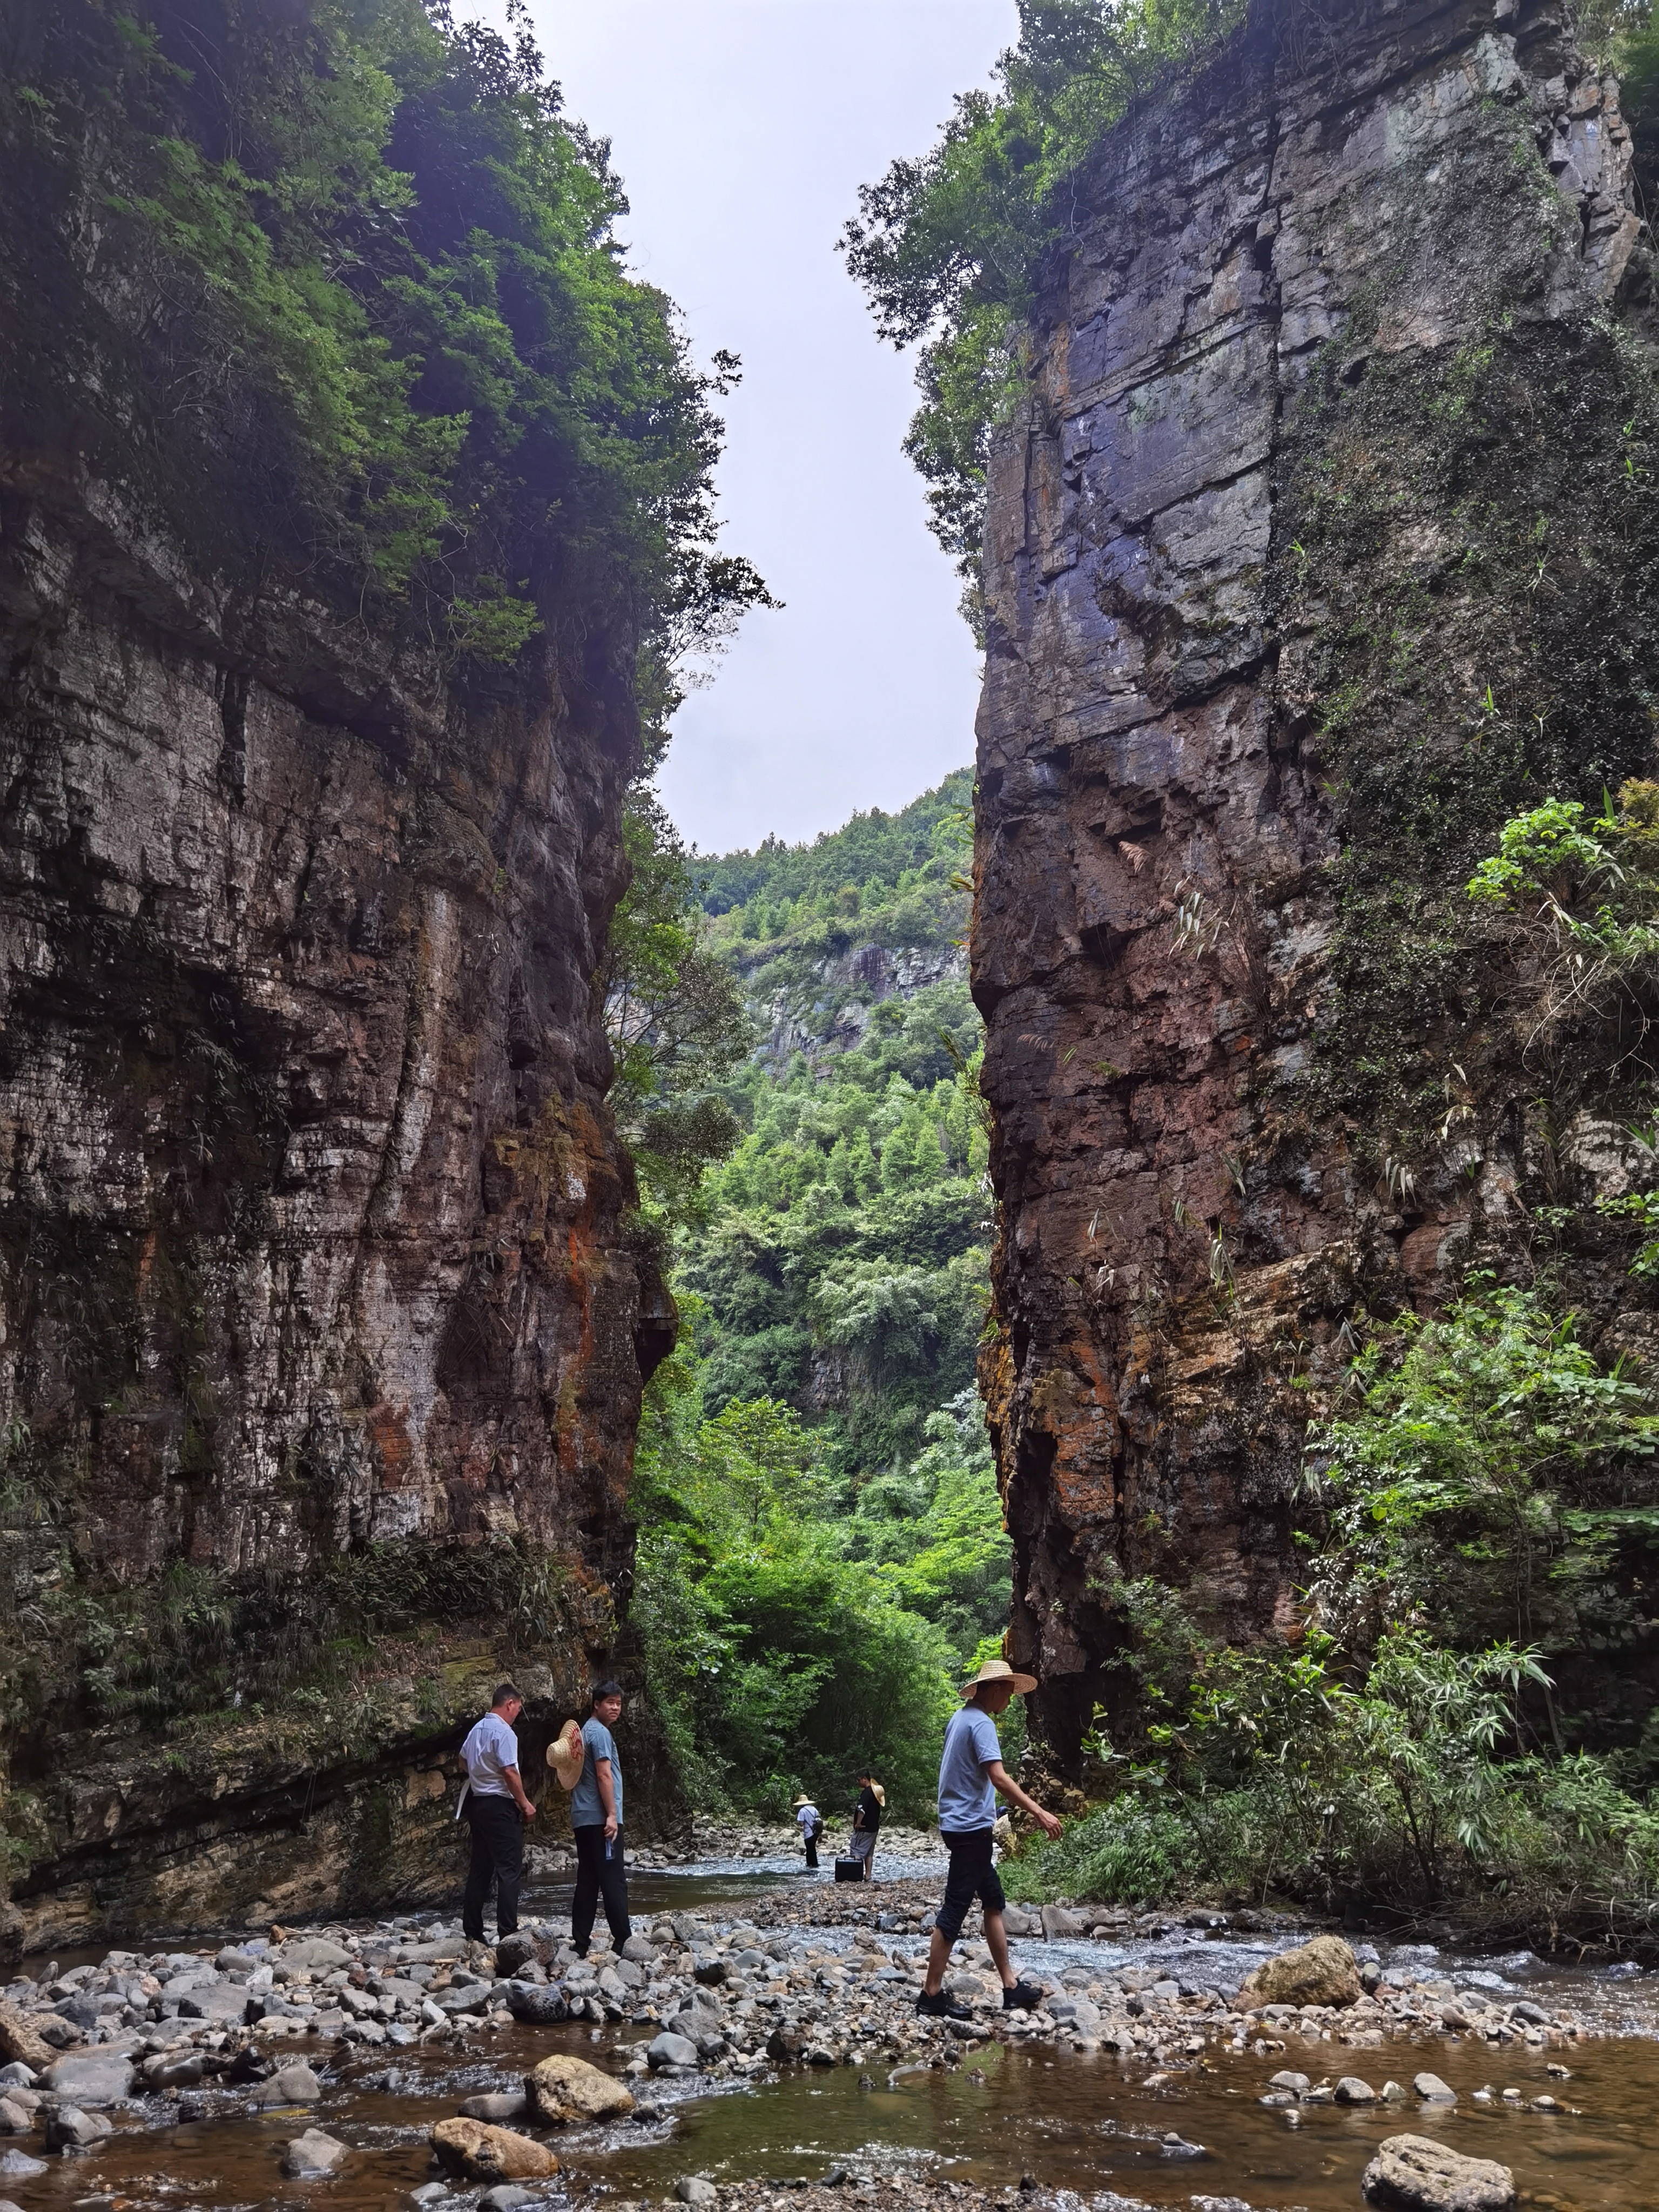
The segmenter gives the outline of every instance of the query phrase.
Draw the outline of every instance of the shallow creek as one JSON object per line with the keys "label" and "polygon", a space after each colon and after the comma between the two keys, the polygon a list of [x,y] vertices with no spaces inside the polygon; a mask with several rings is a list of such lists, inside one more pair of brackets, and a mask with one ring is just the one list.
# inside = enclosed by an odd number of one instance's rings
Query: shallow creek
{"label": "shallow creek", "polygon": [[[1146,2060],[1048,2046],[975,2045],[951,2066],[769,2069],[750,2083],[659,2079],[640,2085],[641,2111],[626,2122],[552,2137],[564,2167],[554,2196],[663,2199],[688,2174],[713,2180],[897,2182],[924,2176],[1004,2189],[1027,2175],[1082,2196],[1111,2189],[1159,2206],[1188,2207],[1195,2195],[1244,2198],[1251,2207],[1358,2212],[1360,2173],[1382,2137],[1404,2130],[1439,2136],[1466,2154],[1500,2159],[1514,2169],[1522,2205],[1576,2212],[1652,2212],[1659,2194],[1659,1976],[1573,1972],[1521,1955],[1478,1960],[1420,1947],[1382,1957],[1468,1986],[1571,2007],[1608,2033],[1562,2052],[1431,2036],[1358,2051],[1291,2033],[1279,2052],[1210,2051],[1200,2063],[1148,2088]],[[326,2075],[320,2108],[254,2112],[247,2093],[216,2091],[201,2120],[159,2127],[160,2099],[112,2114],[118,2132],[85,2155],[50,2160],[46,2174],[0,2183],[24,2212],[62,2212],[104,2193],[159,2206],[246,2207],[315,2203],[342,2212],[402,2204],[432,2176],[426,2133],[466,2095],[516,2086],[535,2060],[560,2050],[618,2068],[653,2030],[580,2025],[508,2029],[455,2047],[385,2051],[290,2045]],[[1218,1942],[1181,1929],[1156,1940],[1016,1942],[1017,1963],[1040,1976],[1146,1964],[1206,1979],[1239,1974],[1291,1939]],[[1308,2106],[1293,2113],[1257,2103],[1274,2072],[1288,2066],[1319,2080],[1357,2072],[1376,2086],[1431,2069],[1459,2094],[1456,2107]],[[642,1875],[633,1888],[637,1909],[733,1912],[798,1873],[711,1868],[680,1875]],[[282,2144],[313,2123],[348,2143],[355,2154],[337,2179],[301,2185],[277,2179]],[[1504,2089],[1559,2097],[1559,2113],[1506,2106]],[[797,1938],[827,1950],[844,1947],[849,1932],[823,1928]],[[438,2210],[464,2212],[482,2192],[458,2187]],[[556,1890],[533,1900],[550,1915],[564,1901]],[[900,1937],[891,1948],[919,1955],[922,1943]],[[1496,2102],[1470,2101],[1489,2086]]]}

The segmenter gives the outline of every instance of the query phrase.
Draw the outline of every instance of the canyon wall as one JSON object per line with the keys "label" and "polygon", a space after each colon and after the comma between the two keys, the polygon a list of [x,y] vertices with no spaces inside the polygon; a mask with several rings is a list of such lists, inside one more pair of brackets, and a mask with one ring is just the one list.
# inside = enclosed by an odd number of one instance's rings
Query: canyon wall
{"label": "canyon wall", "polygon": [[[478,670],[378,629],[289,563],[222,565],[103,460],[13,404],[0,465],[0,1426],[5,1446],[0,1647],[12,1947],[125,1928],[210,1923],[455,1888],[453,1750],[501,1670],[520,1671],[530,1766],[598,1665],[629,1664],[616,1610],[632,1563],[624,1503],[642,1380],[673,1340],[672,1304],[623,1224],[634,1187],[604,1103],[611,1066],[591,981],[623,877],[619,801],[640,756],[629,619],[568,621],[556,580],[541,587],[545,636],[511,672]],[[246,501],[250,540],[260,528],[258,457],[229,451],[204,501]],[[647,1827],[659,1792],[641,1771],[629,1796]]]}
{"label": "canyon wall", "polygon": [[[1052,265],[1036,329],[1033,397],[994,454],[984,562],[988,652],[981,718],[973,989],[990,1026],[984,1086],[995,1110],[996,1320],[981,1365],[1017,1556],[1012,1653],[1042,1674],[1036,1729],[1066,1772],[1094,1709],[1122,1701],[1121,1577],[1151,1575],[1181,1590],[1206,1627],[1247,1641],[1293,1618],[1296,1499],[1309,1405],[1339,1378],[1361,1312],[1430,1308],[1483,1261],[1524,1268],[1540,1203],[1628,1185],[1634,1146],[1621,1124],[1652,1107],[1651,1071],[1599,1044],[1530,1054],[1538,989],[1504,924],[1479,918],[1462,889],[1505,816],[1551,794],[1590,800],[1651,769],[1659,634],[1654,604],[1656,412],[1650,264],[1614,82],[1598,76],[1547,0],[1264,11],[1197,79],[1146,101],[1105,139],[1079,181],[1074,239]],[[1604,1352],[1654,1351],[1654,1321],[1621,1268],[1569,1285]]]}

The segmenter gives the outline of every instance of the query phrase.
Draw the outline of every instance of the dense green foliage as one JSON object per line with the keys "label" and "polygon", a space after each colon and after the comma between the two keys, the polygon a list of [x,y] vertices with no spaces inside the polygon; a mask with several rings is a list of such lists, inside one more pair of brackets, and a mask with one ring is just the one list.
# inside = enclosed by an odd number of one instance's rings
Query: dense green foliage
{"label": "dense green foliage", "polygon": [[[685,1322],[679,1353],[652,1384],[632,1499],[641,1528],[634,1619],[644,1631],[653,1687],[683,1776],[702,1802],[782,1808],[802,1783],[836,1806],[861,1756],[875,1759],[897,1812],[931,1818],[939,1733],[955,1678],[1006,1625],[1010,1553],[973,1371],[988,1271],[987,1135],[976,1080],[981,1028],[963,982],[951,975],[885,999],[858,972],[860,946],[943,954],[966,922],[961,868],[969,784],[964,772],[895,816],[865,814],[813,844],[690,862],[658,814],[638,808],[635,883],[612,939],[613,1034],[632,1019],[636,1039],[622,1051],[619,1095],[653,1102],[637,1113],[646,1207],[677,1232],[672,1256]],[[763,1050],[738,1065],[726,1013],[699,1031],[700,1009],[726,1007],[740,984],[750,1014],[776,1023],[781,1004],[810,1049]],[[665,1121],[702,1133],[674,1181],[651,1132]]]}
{"label": "dense green foliage", "polygon": [[[255,570],[261,547],[303,563],[350,603],[402,607],[447,649],[485,661],[514,659],[555,595],[622,605],[659,665],[763,593],[748,566],[711,554],[710,477],[721,431],[708,403],[737,365],[722,356],[712,380],[694,371],[665,298],[627,276],[612,226],[626,205],[604,145],[566,118],[527,33],[510,40],[415,0],[303,0],[277,11],[251,0],[155,0],[130,14],[101,0],[23,0],[0,34],[0,136],[21,270],[16,293],[46,309],[21,336],[27,368],[10,402],[68,449],[98,434],[190,532],[215,528],[213,487],[235,484],[237,514],[216,525]],[[52,418],[75,407],[77,370],[104,388],[110,423]],[[118,271],[137,315],[98,325],[92,302]],[[81,210],[88,194],[98,212],[94,239]]]}
{"label": "dense green foliage", "polygon": [[1448,1903],[1498,1928],[1556,1923],[1626,1934],[1647,1926],[1659,1888],[1659,1745],[1633,1727],[1613,1748],[1585,1749],[1600,1717],[1575,1711],[1562,1692],[1585,1648],[1639,1650],[1654,1608],[1655,1482],[1650,1471],[1659,1420],[1651,1393],[1599,1366],[1547,1296],[1475,1278],[1463,1297],[1431,1322],[1408,1316],[1377,1332],[1353,1363],[1341,1408],[1310,1427],[1304,1538],[1310,1553],[1304,1630],[1291,1644],[1245,1651],[1215,1644],[1156,1582],[1115,1582],[1109,1595],[1127,1633],[1120,1663],[1135,1684],[1136,1729],[1091,1745],[1107,1804],[1051,1850],[1030,1849],[1014,1878],[1019,1894],[1080,1893],[1139,1901],[1200,1889],[1261,1897],[1276,1889],[1330,1905],[1353,1898],[1411,1913]]}
{"label": "dense green foliage", "polygon": [[860,191],[861,217],[847,226],[842,242],[850,270],[866,289],[880,335],[899,347],[921,343],[918,378],[923,398],[905,447],[928,485],[934,532],[971,580],[977,578],[989,437],[1014,411],[1025,385],[1026,333],[1043,254],[1071,235],[1073,207],[1066,185],[1079,164],[1137,96],[1178,67],[1209,52],[1244,19],[1245,0],[1019,0],[1020,40],[998,63],[999,90],[963,94],[930,154],[894,161],[883,179]]}

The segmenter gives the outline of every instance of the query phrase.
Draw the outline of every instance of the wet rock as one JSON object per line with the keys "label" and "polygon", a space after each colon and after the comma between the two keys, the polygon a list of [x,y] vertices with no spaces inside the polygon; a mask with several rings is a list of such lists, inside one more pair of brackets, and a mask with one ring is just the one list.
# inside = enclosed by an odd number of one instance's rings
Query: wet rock
{"label": "wet rock", "polygon": [[8,2097],[0,2097],[0,2134],[24,2134],[32,2131],[34,2116],[27,2107]]}
{"label": "wet rock", "polygon": [[709,2207],[718,2203],[719,2192],[714,2184],[704,2177],[683,2177],[674,2184],[674,2196],[678,2202],[694,2207]]}
{"label": "wet rock", "polygon": [[112,2124],[100,2112],[88,2112],[73,2105],[64,2105],[48,2114],[45,2125],[45,2146],[48,2152],[65,2153],[88,2149],[112,2132]]}
{"label": "wet rock", "polygon": [[531,2025],[550,2025],[563,2022],[568,2018],[570,2010],[563,1987],[556,1984],[542,1987],[514,1982],[511,1986],[506,2002],[514,2019]]}
{"label": "wet rock", "polygon": [[209,2063],[206,2054],[195,2051],[181,2052],[166,2051],[153,2055],[143,2063],[143,2077],[145,2088],[165,2092],[197,2085],[206,2077]]}
{"label": "wet rock", "polygon": [[320,2102],[323,2087],[315,2073],[304,2061],[295,2059],[284,2063],[258,2087],[256,2101],[263,2107]]}
{"label": "wet rock", "polygon": [[1339,2079],[1334,2090],[1334,2100],[1337,2103],[1352,2106],[1368,2106],[1376,2101],[1376,2093],[1369,2084],[1358,2077],[1348,2076]]}
{"label": "wet rock", "polygon": [[1288,2069],[1277,2072],[1270,2080],[1268,2086],[1270,2090],[1288,2092],[1297,2098],[1305,2094],[1310,2086],[1310,2077],[1304,2073]]}
{"label": "wet rock", "polygon": [[0,2154],[0,2178],[19,2180],[39,2176],[49,2171],[46,2162],[18,2150],[9,2149]]}
{"label": "wet rock", "polygon": [[647,1966],[653,1966],[659,1958],[656,1948],[647,1937],[634,1933],[623,1943],[621,1954],[623,1958]]}
{"label": "wet rock", "polygon": [[1322,1935],[1263,1962],[1247,1978],[1233,2002],[1238,2010],[1254,2010],[1274,2003],[1345,2007],[1358,2002],[1362,1993],[1358,1968],[1352,1949],[1340,1937]]}
{"label": "wet rock", "polygon": [[1456,2100],[1455,2092],[1439,2076],[1431,2072],[1424,2071],[1414,2075],[1413,2086],[1419,2098],[1425,2102],[1432,2104],[1455,2104]]}
{"label": "wet rock", "polygon": [[695,2068],[700,2061],[696,2045],[685,2036],[671,2031],[664,2031],[650,2042],[645,2054],[648,2063],[653,2069],[667,2066]]}
{"label": "wet rock", "polygon": [[1516,2191],[1512,2170],[1495,2161],[1469,2157],[1434,2139],[1404,2134],[1386,2139],[1362,2176],[1362,2189],[1367,2202],[1394,2212],[1503,2212],[1515,2202]]}
{"label": "wet rock", "polygon": [[193,1990],[181,1999],[179,2010],[182,2017],[205,2021],[217,2026],[240,2025],[247,2020],[249,1996],[246,1987],[228,1983]]}
{"label": "wet rock", "polygon": [[347,2156],[346,2145],[314,2127],[287,2142],[280,2166],[284,2177],[294,2179],[319,2179],[337,2172]]}
{"label": "wet rock", "polygon": [[33,2088],[38,2078],[34,2069],[17,2061],[13,2061],[0,2068],[0,2093],[8,2093],[15,2088]]}
{"label": "wet rock", "polygon": [[534,2112],[545,2123],[562,2124],[613,2118],[632,2111],[635,2101],[631,2093],[617,2080],[583,2059],[563,2054],[556,2054],[543,2060],[525,2079],[526,2094]]}
{"label": "wet rock", "polygon": [[539,2201],[534,2193],[513,2184],[501,2184],[486,2191],[479,2199],[481,2212],[519,2212],[520,2208]]}
{"label": "wet rock", "polygon": [[530,2113],[530,2100],[523,2092],[486,2092],[465,2100],[458,2108],[460,2116],[495,2124],[506,2124],[525,2118]]}
{"label": "wet rock", "polygon": [[558,2172],[558,2160],[550,2149],[518,2132],[458,2116],[441,2122],[431,2131],[430,2139],[435,2156],[447,2172],[466,2179],[487,2184],[544,2179]]}
{"label": "wet rock", "polygon": [[42,2087],[87,2110],[120,2102],[131,2094],[136,2070],[126,2056],[111,2052],[85,2052],[53,2060],[42,2074]]}

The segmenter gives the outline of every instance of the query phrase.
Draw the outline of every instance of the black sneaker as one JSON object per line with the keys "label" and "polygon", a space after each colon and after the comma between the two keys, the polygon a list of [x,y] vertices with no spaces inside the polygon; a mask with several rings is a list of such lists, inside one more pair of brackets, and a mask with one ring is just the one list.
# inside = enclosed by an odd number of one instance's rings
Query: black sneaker
{"label": "black sneaker", "polygon": [[932,1995],[921,1993],[916,2000],[916,2011],[923,2016],[961,2020],[971,2019],[971,2008],[941,1991]]}
{"label": "black sneaker", "polygon": [[1002,1996],[1003,2009],[1007,2010],[1032,2010],[1039,2008],[1045,2001],[1046,1993],[1043,1990],[1020,1980],[1010,1987],[1005,1987]]}

